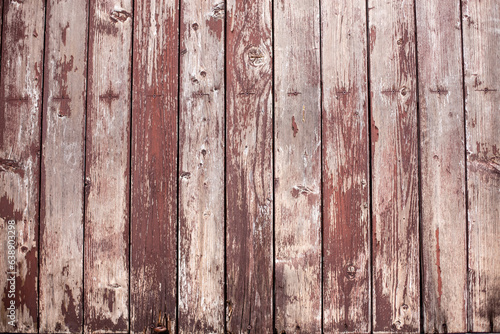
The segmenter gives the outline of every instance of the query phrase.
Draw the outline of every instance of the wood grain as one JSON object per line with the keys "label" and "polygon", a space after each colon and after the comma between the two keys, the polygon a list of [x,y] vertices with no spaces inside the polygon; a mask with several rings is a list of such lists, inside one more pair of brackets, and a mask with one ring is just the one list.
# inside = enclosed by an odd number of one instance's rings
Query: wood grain
{"label": "wood grain", "polygon": [[160,312],[164,319],[161,324],[174,331],[176,326],[177,292],[177,187],[178,65],[179,13],[177,0],[156,0],[154,1],[135,1],[134,18],[133,85],[132,133],[131,228],[131,332],[142,333],[145,327],[153,323],[157,324]]}
{"label": "wood grain", "polygon": [[369,12],[370,80],[371,108],[372,175],[373,235],[373,328],[375,332],[387,331],[420,332],[419,245],[418,164],[417,103],[414,9],[412,1],[384,0],[370,0],[368,4]]}
{"label": "wood grain", "polygon": [[224,28],[225,14],[224,1],[185,0],[181,2],[180,68],[179,185],[179,333],[220,333],[224,331],[224,160],[225,103],[224,98]]}
{"label": "wood grain", "polygon": [[423,2],[416,1],[416,12],[418,45],[420,121],[421,175],[422,249],[424,332],[429,333],[466,332],[466,300],[467,278],[466,229],[464,131],[460,13],[460,1],[433,1]]}
{"label": "wood grain", "polygon": [[76,0],[52,1],[47,2],[46,39],[44,78],[41,174],[40,235],[40,333],[73,333],[82,331],[83,303],[83,248],[84,176],[87,54],[88,20],[88,5],[84,2]]}
{"label": "wood grain", "polygon": [[[22,2],[8,1],[3,2],[3,18],[0,99],[1,103],[0,118],[0,237],[2,244],[2,256],[0,256],[0,271],[2,275],[0,282],[0,332],[37,333],[37,317],[38,291],[37,287],[38,271],[38,246],[40,151],[41,108],[42,98],[45,5],[43,0],[31,0]],[[9,234],[8,221],[15,221],[16,242],[15,246],[15,259],[7,259],[7,245]],[[15,319],[7,318],[11,301],[15,302]],[[12,297],[10,291],[10,278],[15,276],[15,291]],[[7,322],[15,320],[15,327]]]}
{"label": "wood grain", "polygon": [[321,333],[321,161],[320,48],[319,1],[274,1],[275,91],[275,245],[276,254],[275,261],[276,326],[278,333]]}
{"label": "wood grain", "polygon": [[226,137],[227,141],[226,171],[227,209],[227,240],[226,244],[227,272],[226,279],[227,285],[226,318],[228,331],[232,333],[273,333],[273,186],[272,153],[273,130],[272,117],[272,43],[271,0],[252,1],[230,0],[228,4],[227,57],[226,63],[227,83],[226,89],[227,117]]}
{"label": "wood grain", "polygon": [[469,330],[476,332],[500,332],[500,267],[499,263],[500,249],[500,231],[499,227],[500,217],[500,144],[500,86],[498,80],[500,76],[500,59],[498,53],[500,46],[500,3],[496,1],[463,1],[462,11],[464,47],[465,87],[467,166],[468,200],[469,258],[469,295],[470,307]]}
{"label": "wood grain", "polygon": [[129,182],[130,108],[132,25],[132,5],[130,0],[108,0],[104,1],[91,1],[90,7],[88,78],[88,103],[86,161],[85,253],[84,265],[85,303],[85,331],[94,332],[127,332],[129,320],[128,308],[129,303]]}
{"label": "wood grain", "polygon": [[322,3],[322,62],[323,94],[323,225],[324,237],[323,308],[325,333],[343,332],[369,333],[371,328],[370,291],[370,252],[369,165],[367,61],[366,1],[353,1],[347,0]]}

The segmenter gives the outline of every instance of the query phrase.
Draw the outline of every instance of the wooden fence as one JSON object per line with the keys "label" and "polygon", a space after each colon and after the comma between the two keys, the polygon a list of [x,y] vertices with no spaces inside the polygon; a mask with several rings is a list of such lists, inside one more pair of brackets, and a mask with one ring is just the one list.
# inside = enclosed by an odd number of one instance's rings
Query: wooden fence
{"label": "wooden fence", "polygon": [[85,332],[142,333],[151,325],[163,325],[171,333],[266,333],[499,332],[500,324],[500,0],[6,0],[1,2],[0,137],[0,248],[0,332],[47,333]]}

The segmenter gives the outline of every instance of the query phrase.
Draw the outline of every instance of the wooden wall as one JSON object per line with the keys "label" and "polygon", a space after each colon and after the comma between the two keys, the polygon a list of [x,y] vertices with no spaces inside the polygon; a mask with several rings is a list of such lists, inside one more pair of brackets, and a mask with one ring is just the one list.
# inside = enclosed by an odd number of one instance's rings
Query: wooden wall
{"label": "wooden wall", "polygon": [[496,0],[150,0],[5,0],[0,2],[1,46],[0,71],[0,227],[0,333],[149,333],[154,326],[164,326],[169,333],[405,333],[500,332],[500,2]]}

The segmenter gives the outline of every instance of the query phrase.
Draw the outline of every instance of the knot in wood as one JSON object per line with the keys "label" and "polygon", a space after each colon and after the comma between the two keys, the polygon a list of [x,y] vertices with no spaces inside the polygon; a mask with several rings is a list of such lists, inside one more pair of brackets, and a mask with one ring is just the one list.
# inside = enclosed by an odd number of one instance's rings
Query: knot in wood
{"label": "knot in wood", "polygon": [[110,19],[115,22],[121,21],[119,22],[124,22],[129,18],[132,16],[132,15],[123,9],[116,9],[116,8],[112,10],[110,14]]}
{"label": "knot in wood", "polygon": [[356,268],[353,266],[351,265],[347,267],[347,277],[350,279],[354,279],[356,274]]}
{"label": "knot in wood", "polygon": [[257,47],[251,47],[247,52],[250,65],[257,67],[263,65],[265,56],[261,49]]}
{"label": "knot in wood", "polygon": [[224,2],[221,2],[215,5],[214,6],[212,10],[212,17],[215,19],[223,19],[224,17],[225,7]]}

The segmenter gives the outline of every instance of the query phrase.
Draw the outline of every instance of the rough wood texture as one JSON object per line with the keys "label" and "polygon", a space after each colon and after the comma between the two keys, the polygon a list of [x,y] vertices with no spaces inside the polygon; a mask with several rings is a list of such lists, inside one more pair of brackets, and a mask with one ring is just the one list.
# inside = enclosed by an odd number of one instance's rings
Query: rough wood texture
{"label": "rough wood texture", "polygon": [[498,51],[500,47],[500,2],[492,0],[474,1],[462,1],[464,47],[466,128],[467,164],[469,251],[469,289],[470,307],[469,330],[476,332],[500,332],[500,267],[499,263],[500,249],[500,206],[500,128],[500,85],[498,79],[500,75],[500,59]]}
{"label": "rough wood texture", "polygon": [[275,74],[275,245],[276,257],[275,262],[276,326],[278,333],[321,333],[321,121],[320,98],[320,50],[319,1],[274,1]]}
{"label": "rough wood texture", "polygon": [[227,78],[226,97],[227,105],[227,165],[226,178],[227,200],[227,274],[226,279],[227,285],[226,318],[228,331],[232,333],[273,333],[273,195],[272,144],[273,138],[272,111],[272,43],[271,0],[250,1],[230,0],[228,4],[227,57],[226,64]]}
{"label": "rough wood texture", "polygon": [[224,329],[224,160],[224,18],[224,3],[219,0],[183,0],[181,4],[180,91],[179,162],[179,333],[221,333]]}
{"label": "rough wood texture", "polygon": [[88,102],[86,162],[85,251],[84,267],[85,279],[85,331],[128,332],[129,282],[128,278],[129,264],[129,173],[131,58],[132,30],[132,7],[131,0],[94,0],[90,2]]}
{"label": "rough wood texture", "polygon": [[[37,333],[37,311],[38,297],[37,290],[38,260],[37,249],[38,245],[39,193],[41,107],[42,97],[44,32],[45,9],[43,0],[31,0],[22,2],[5,1],[3,11],[2,51],[1,66],[0,97],[1,104],[0,117],[0,235],[1,244],[0,269],[2,277],[0,281],[0,332]],[[15,247],[16,259],[7,259],[7,243],[9,234],[8,223],[11,219],[15,221],[16,241]],[[15,301],[15,327],[8,324],[7,311],[11,301]],[[10,278],[15,275],[15,290],[13,297],[10,292]],[[10,267],[9,261],[14,261],[14,267]],[[17,272],[17,274],[6,274],[10,272]]]}
{"label": "rough wood texture", "polygon": [[153,1],[135,1],[134,38],[132,134],[131,231],[131,332],[142,333],[145,327],[158,322],[159,312],[166,318],[165,324],[169,330],[175,330],[177,295],[177,151],[178,101],[178,20],[179,16],[177,0],[157,0]]}
{"label": "rough wood texture", "polygon": [[322,2],[322,58],[323,98],[323,225],[324,237],[323,308],[325,333],[345,332],[368,333],[371,328],[370,313],[370,254],[369,163],[367,71],[366,4],[364,0]]}
{"label": "rough wood texture", "polygon": [[45,68],[44,66],[44,90],[42,140],[40,228],[40,333],[67,333],[82,332],[83,275],[83,235],[85,132],[88,18],[88,5],[80,0],[51,0],[47,4]]}
{"label": "rough wood texture", "polygon": [[460,9],[460,1],[448,1],[432,0],[427,2],[416,1],[419,77],[420,125],[422,213],[422,253],[424,320],[423,326],[426,333],[466,332],[466,299],[467,275],[466,231],[464,130]]}
{"label": "rough wood texture", "polygon": [[414,22],[414,9],[412,1],[386,0],[369,0],[369,29],[371,101],[372,112],[371,129],[372,153],[373,255],[373,331],[389,331],[420,332],[419,250],[418,175],[417,97]]}

